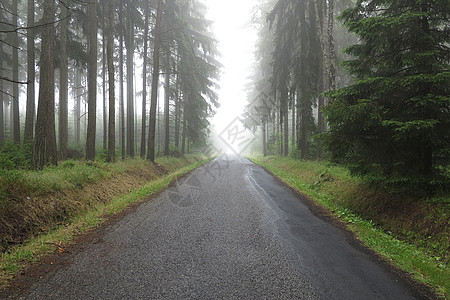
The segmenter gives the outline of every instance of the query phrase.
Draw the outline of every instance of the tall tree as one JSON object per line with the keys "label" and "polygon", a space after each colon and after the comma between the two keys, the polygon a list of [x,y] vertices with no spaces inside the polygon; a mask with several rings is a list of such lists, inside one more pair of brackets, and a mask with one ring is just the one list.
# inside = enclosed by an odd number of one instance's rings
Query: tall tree
{"label": "tall tree", "polygon": [[432,184],[431,178],[439,176],[448,164],[450,159],[450,77],[449,71],[450,51],[450,22],[448,17],[450,13],[450,2],[445,0],[418,0],[376,1],[358,1],[355,7],[345,11],[341,17],[347,27],[359,37],[360,43],[349,47],[346,53],[355,57],[344,64],[358,80],[352,85],[332,93],[333,101],[327,111],[330,128],[327,142],[334,159],[348,163],[353,173],[362,176],[367,176],[372,179],[398,183],[403,182]]}
{"label": "tall tree", "polygon": [[102,60],[102,94],[103,106],[102,104],[103,112],[102,118],[103,120],[103,149],[107,150],[108,130],[107,110],[106,97],[106,81],[107,55],[106,34],[107,36],[106,28],[107,20],[106,9],[107,3],[102,1]]}
{"label": "tall tree", "polygon": [[151,102],[150,110],[149,127],[148,152],[147,155],[147,159],[154,162],[155,156],[155,140],[156,118],[157,99],[158,93],[158,87],[160,63],[160,54],[161,32],[161,25],[163,10],[163,0],[158,0],[157,5],[156,21],[155,25],[154,34],[153,64],[152,79]]}
{"label": "tall tree", "polygon": [[165,133],[164,134],[165,138],[164,139],[164,155],[168,156],[170,152],[169,146],[170,142],[170,49],[166,49],[166,61],[165,65],[166,70],[165,79],[165,88],[164,111],[164,119],[165,123],[164,128]]}
{"label": "tall tree", "polygon": [[[20,144],[20,132],[19,97],[19,54],[18,56],[19,48],[19,40],[18,33],[15,29],[12,33],[12,55],[13,59],[12,64],[12,71],[13,75],[12,77],[13,81],[12,108],[12,121],[13,139],[15,144]],[[18,0],[12,0],[12,23],[14,28],[18,28]]]}
{"label": "tall tree", "polygon": [[56,138],[55,131],[54,108],[54,71],[53,64],[54,48],[53,46],[54,34],[55,4],[53,0],[44,0],[43,7],[43,24],[47,24],[42,29],[41,55],[40,62],[40,83],[37,115],[36,128],[36,134],[34,142],[32,164],[35,169],[41,169],[49,162],[57,164]]}
{"label": "tall tree", "polygon": [[88,68],[88,123],[86,145],[86,160],[94,160],[95,158],[96,123],[96,108],[97,76],[97,32],[98,28],[97,23],[97,0],[89,1],[87,5],[88,25],[89,31],[88,40],[89,49]]}
{"label": "tall tree", "polygon": [[134,30],[133,7],[133,1],[127,2],[127,7],[126,26],[125,30],[126,34],[125,37],[127,65],[127,132],[127,154],[133,158],[135,153],[135,148],[134,141],[135,143],[134,126],[135,126],[134,121],[134,47]]}
{"label": "tall tree", "polygon": [[35,45],[34,47],[35,33],[34,25],[35,23],[35,0],[28,0],[27,27],[28,27],[27,34],[27,79],[28,83],[27,88],[27,94],[26,115],[25,122],[24,139],[24,143],[30,143],[33,141],[34,131],[35,109]]}
{"label": "tall tree", "polygon": [[60,158],[64,161],[67,157],[68,133],[68,68],[67,45],[68,17],[68,13],[67,4],[65,0],[61,0],[60,5],[61,12],[60,23],[60,80],[59,103],[59,136]]}
{"label": "tall tree", "polygon": [[141,143],[140,154],[141,158],[145,158],[146,152],[146,127],[147,119],[146,105],[147,99],[147,79],[148,49],[148,39],[149,31],[148,33],[149,21],[149,4],[145,1],[144,16],[144,21],[143,54],[143,70],[142,74],[143,78],[142,107],[142,113],[141,136]]}
{"label": "tall tree", "polygon": [[109,91],[109,110],[108,133],[108,148],[107,161],[111,162],[115,161],[115,89],[114,66],[114,59],[113,55],[114,51],[114,26],[115,22],[114,5],[114,1],[110,0],[108,3],[108,19],[107,46],[107,56]]}
{"label": "tall tree", "polygon": [[120,133],[119,134],[119,138],[121,146],[121,158],[125,160],[126,152],[125,125],[125,120],[124,97],[124,66],[123,49],[124,39],[123,18],[123,14],[122,12],[123,4],[121,0],[119,3],[119,13],[118,11],[119,18],[119,22],[118,26],[120,26],[119,41],[119,129]]}

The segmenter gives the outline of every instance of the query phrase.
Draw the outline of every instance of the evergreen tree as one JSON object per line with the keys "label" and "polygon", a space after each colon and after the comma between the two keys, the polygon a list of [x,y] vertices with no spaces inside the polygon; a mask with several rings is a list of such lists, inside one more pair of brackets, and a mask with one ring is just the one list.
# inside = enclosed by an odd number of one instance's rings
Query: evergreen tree
{"label": "evergreen tree", "polygon": [[345,11],[340,17],[348,28],[359,37],[360,43],[347,48],[346,53],[355,58],[344,63],[357,80],[354,84],[330,94],[334,100],[326,112],[330,128],[327,137],[328,146],[334,159],[347,163],[354,174],[393,183],[404,182],[412,183],[423,182],[431,183],[431,178],[439,174],[443,167],[448,166],[450,150],[450,72],[449,68],[450,54],[450,2],[446,0],[379,0],[365,1],[359,0],[355,7]]}

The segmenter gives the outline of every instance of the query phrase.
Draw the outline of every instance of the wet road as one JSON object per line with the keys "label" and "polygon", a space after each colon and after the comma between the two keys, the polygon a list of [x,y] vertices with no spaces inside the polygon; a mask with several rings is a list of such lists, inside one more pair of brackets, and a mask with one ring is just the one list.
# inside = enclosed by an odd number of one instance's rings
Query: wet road
{"label": "wet road", "polygon": [[84,251],[73,256],[70,264],[50,273],[32,286],[23,299],[418,299],[402,281],[379,264],[372,256],[352,245],[344,232],[317,217],[291,192],[258,166],[243,158],[223,156],[196,170],[157,198],[143,204],[130,214],[102,231],[102,236],[84,247]]}

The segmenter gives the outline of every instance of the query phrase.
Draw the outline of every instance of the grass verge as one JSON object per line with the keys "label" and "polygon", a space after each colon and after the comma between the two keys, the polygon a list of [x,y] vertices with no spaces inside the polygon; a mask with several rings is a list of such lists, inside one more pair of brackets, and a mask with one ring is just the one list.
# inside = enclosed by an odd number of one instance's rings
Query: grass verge
{"label": "grass verge", "polygon": [[[90,183],[86,182],[80,192],[74,195],[76,199],[65,200],[84,203],[85,207],[77,212],[70,212],[64,222],[56,222],[53,228],[31,236],[19,244],[10,247],[0,255],[0,290],[6,287],[10,281],[17,273],[22,271],[31,263],[38,261],[44,256],[55,251],[65,252],[64,247],[80,234],[98,226],[111,216],[122,211],[132,204],[136,203],[149,196],[154,195],[162,191],[174,180],[207,162],[209,158],[192,156],[185,158],[157,158],[157,165],[138,159],[112,164],[103,164],[100,168],[102,174]],[[103,187],[107,188],[122,181],[127,188],[129,179],[135,178],[138,182],[131,190],[107,201],[103,199],[93,202],[90,198],[92,188],[101,193]],[[67,196],[74,197],[70,182],[65,182]],[[61,172],[57,167],[52,171],[47,169],[48,174]],[[142,177],[147,179],[150,173],[153,179],[142,182]],[[53,190],[48,194],[64,192],[58,188],[58,192]],[[31,178],[37,174],[30,174]],[[53,177],[53,174],[44,176]],[[75,164],[84,164],[80,162]],[[143,174],[144,171],[149,173]]]}
{"label": "grass verge", "polygon": [[354,232],[357,238],[393,264],[411,274],[413,278],[431,286],[439,296],[447,298],[450,287],[450,271],[448,267],[449,233],[449,197],[443,197],[432,199],[413,199],[396,194],[387,194],[381,191],[374,191],[363,182],[350,176],[345,168],[334,166],[324,162],[317,162],[301,161],[289,158],[253,156],[251,160],[267,169],[290,186],[329,210],[337,217],[348,224],[348,228]]}

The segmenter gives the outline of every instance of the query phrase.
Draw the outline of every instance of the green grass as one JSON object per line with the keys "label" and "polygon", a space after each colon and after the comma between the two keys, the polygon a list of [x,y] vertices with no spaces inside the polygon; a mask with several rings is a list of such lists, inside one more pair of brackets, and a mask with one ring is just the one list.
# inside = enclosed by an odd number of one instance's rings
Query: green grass
{"label": "green grass", "polygon": [[[31,237],[23,244],[11,248],[0,256],[0,288],[5,287],[15,274],[26,267],[31,262],[37,261],[44,256],[58,249],[58,244],[63,247],[72,241],[79,234],[99,226],[110,216],[119,213],[132,204],[140,201],[149,196],[157,194],[166,188],[172,181],[207,162],[210,158],[190,156],[186,158],[161,158],[157,159],[157,163],[163,165],[168,172],[164,175],[157,177],[138,188],[134,189],[130,192],[117,197],[106,203],[97,203],[90,209],[73,215],[68,223],[59,225],[59,226],[40,235]],[[118,172],[126,172],[133,168],[141,168],[142,161],[136,160],[131,160],[112,164],[104,165],[101,172],[91,172],[74,179],[77,183],[85,184],[92,183],[100,178],[96,176],[104,176],[108,174],[104,169],[109,168],[112,175]],[[45,188],[51,191],[54,190],[51,179],[56,179],[55,175],[60,172],[57,168],[65,168],[62,166],[49,170],[43,171],[40,180],[45,177]],[[72,187],[66,183],[56,186],[56,189]],[[80,171],[83,175],[83,170],[73,166],[77,173]],[[87,167],[90,171],[91,166]],[[63,173],[69,176],[68,173]]]}
{"label": "green grass", "polygon": [[[422,213],[428,213],[425,218],[430,218],[439,223],[443,228],[442,232],[435,232],[438,237],[422,236],[422,241],[416,245],[409,241],[405,241],[398,238],[389,230],[389,225],[397,230],[401,230],[395,220],[387,220],[391,217],[387,212],[382,218],[387,219],[375,222],[369,218],[364,218],[352,208],[362,207],[367,210],[373,209],[375,212],[364,212],[368,215],[376,215],[377,203],[370,204],[379,197],[379,202],[394,202],[398,199],[386,199],[386,194],[370,190],[361,180],[351,177],[345,168],[322,162],[301,161],[290,158],[268,157],[255,156],[249,158],[254,162],[263,166],[290,186],[303,193],[327,209],[337,217],[348,224],[348,226],[363,243],[378,253],[387,260],[409,273],[416,279],[431,286],[440,296],[447,297],[450,286],[450,271],[442,256],[448,254],[448,205],[449,197],[445,196],[441,199],[429,199],[423,203],[416,204],[406,207],[404,218],[408,218],[408,209],[414,209]],[[408,227],[403,229],[406,236],[416,237],[421,235]],[[433,209],[428,208],[434,201]],[[399,195],[390,195],[395,198]],[[424,226],[428,225],[424,220]]]}

